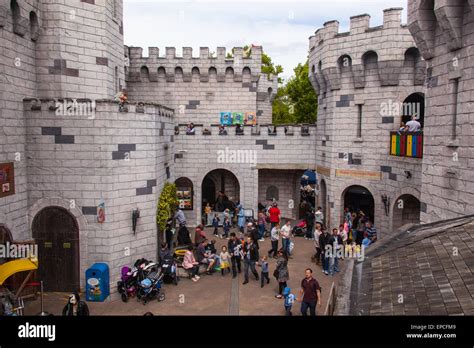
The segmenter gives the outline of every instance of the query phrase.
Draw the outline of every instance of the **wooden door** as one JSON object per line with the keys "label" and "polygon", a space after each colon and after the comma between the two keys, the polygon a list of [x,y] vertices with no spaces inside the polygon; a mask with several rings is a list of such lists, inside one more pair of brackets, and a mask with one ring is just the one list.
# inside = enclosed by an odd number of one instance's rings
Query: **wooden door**
{"label": "wooden door", "polygon": [[58,207],[49,207],[40,211],[35,217],[33,223],[33,237],[38,245],[39,263],[38,280],[43,280],[45,291],[71,292],[79,289],[79,231],[77,223],[75,219],[66,209]]}

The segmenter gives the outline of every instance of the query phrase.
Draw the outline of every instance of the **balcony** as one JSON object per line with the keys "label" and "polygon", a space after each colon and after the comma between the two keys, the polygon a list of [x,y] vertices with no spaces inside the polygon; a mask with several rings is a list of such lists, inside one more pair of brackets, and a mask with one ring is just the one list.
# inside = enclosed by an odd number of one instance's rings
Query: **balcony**
{"label": "balcony", "polygon": [[400,157],[419,158],[423,158],[423,132],[399,132],[395,131],[390,133],[390,137],[391,141],[390,146],[390,155]]}

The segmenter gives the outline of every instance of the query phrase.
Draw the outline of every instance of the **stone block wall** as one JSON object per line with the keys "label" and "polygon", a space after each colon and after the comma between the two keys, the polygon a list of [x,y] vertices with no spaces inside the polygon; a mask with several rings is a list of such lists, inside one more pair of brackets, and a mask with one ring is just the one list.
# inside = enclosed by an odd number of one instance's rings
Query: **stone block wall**
{"label": "stone block wall", "polygon": [[[55,102],[43,100],[39,103],[25,99],[25,108],[27,136],[28,180],[30,226],[34,217],[41,209],[51,205],[61,205],[76,213],[76,219],[85,221],[80,228],[81,262],[81,286],[85,269],[95,262],[107,262],[110,268],[112,284],[119,276],[120,267],[134,262],[136,258],[145,257],[156,260],[157,254],[156,204],[165,181],[175,181],[172,155],[174,150],[173,138],[174,126],[172,110],[155,104],[129,105],[129,112],[118,112],[118,104],[107,100],[98,101],[92,115],[61,114],[55,107]],[[97,223],[97,206],[102,200],[105,204],[106,219],[104,223]],[[140,209],[137,231],[133,234],[131,215],[135,208]]]}
{"label": "stone block wall", "polygon": [[38,39],[36,55],[37,63],[38,89],[38,96],[45,98],[87,98],[92,99],[111,98],[118,92],[119,86],[124,84],[123,32],[122,15],[123,1],[97,0],[77,0],[71,1],[49,0],[40,2],[42,18],[42,31]]}
{"label": "stone block wall", "polygon": [[473,203],[474,199],[474,139],[473,135],[474,123],[472,115],[474,111],[474,64],[472,55],[474,44],[474,5],[472,1],[463,0],[443,1],[436,0],[429,2],[409,0],[409,28],[427,64],[427,106],[425,154],[423,165],[422,186],[422,221],[426,223],[474,213]]}
{"label": "stone block wall", "polygon": [[149,57],[143,57],[143,49],[135,47],[125,48],[130,59],[130,66],[127,70],[127,84],[130,96],[135,99],[150,100],[165,104],[175,109],[177,123],[184,124],[191,122],[207,126],[220,123],[220,112],[256,112],[259,124],[267,124],[272,122],[271,109],[271,102],[278,89],[277,79],[261,73],[261,65],[262,47],[255,46],[249,57],[244,56],[242,48],[234,48],[233,58],[226,58],[226,48],[219,47],[215,56],[210,55],[209,48],[202,47],[198,58],[193,57],[192,48],[183,48],[183,57],[177,57],[175,48],[167,47],[165,57],[160,57],[159,48],[149,48]]}
{"label": "stone block wall", "polygon": [[29,238],[27,222],[27,164],[25,148],[25,118],[22,112],[23,108],[22,100],[26,97],[32,97],[36,95],[36,55],[35,51],[37,44],[38,27],[33,25],[30,31],[30,13],[34,13],[40,25],[42,19],[37,1],[18,1],[16,10],[12,11],[10,0],[1,0],[0,5],[0,163],[14,163],[15,181],[15,194],[0,199],[0,223],[4,223],[11,231],[14,239],[20,240]]}
{"label": "stone block wall", "polygon": [[[260,183],[267,185],[272,174],[279,175],[281,170],[298,171],[315,168],[315,154],[313,150],[316,146],[316,127],[309,127],[309,136],[301,135],[301,128],[295,128],[293,135],[285,135],[283,127],[277,127],[277,135],[269,135],[266,128],[261,129],[260,134],[251,135],[252,127],[244,127],[244,135],[236,135],[234,128],[228,128],[228,135],[218,135],[218,127],[211,127],[211,135],[202,135],[203,127],[198,126],[196,130],[196,135],[186,135],[182,126],[179,134],[175,136],[175,159],[176,177],[186,177],[192,181],[194,189],[194,210],[185,212],[190,226],[200,223],[202,191],[202,181],[207,174],[215,169],[225,169],[233,173],[238,179],[240,186],[240,200],[245,208],[257,210],[257,202],[262,198],[259,189]],[[242,159],[248,158],[257,159],[252,163],[232,163],[231,153],[238,154],[232,151],[245,151]],[[280,191],[284,191],[290,181],[282,178]],[[219,151],[226,151],[230,154],[222,161],[219,157]],[[267,174],[260,179],[260,174],[263,169]],[[245,157],[248,153],[252,157]]]}
{"label": "stone block wall", "polygon": [[[401,24],[401,8],[384,10],[384,24],[379,27],[370,27],[370,15],[351,16],[350,32],[339,33],[339,23],[335,21],[328,22],[310,38],[310,80],[319,97],[316,157],[320,177],[327,186],[327,197],[319,197],[319,205],[327,207],[326,216],[330,221],[331,226],[338,226],[342,218],[345,189],[356,184],[365,187],[374,197],[375,222],[382,235],[390,232],[393,219],[394,203],[408,188],[418,200],[420,195],[422,159],[416,158],[390,156],[390,132],[398,130],[402,116],[402,110],[391,109],[390,105],[401,104],[411,94],[424,92],[420,70],[423,64],[407,27]],[[382,194],[391,198],[388,215],[381,200]]]}

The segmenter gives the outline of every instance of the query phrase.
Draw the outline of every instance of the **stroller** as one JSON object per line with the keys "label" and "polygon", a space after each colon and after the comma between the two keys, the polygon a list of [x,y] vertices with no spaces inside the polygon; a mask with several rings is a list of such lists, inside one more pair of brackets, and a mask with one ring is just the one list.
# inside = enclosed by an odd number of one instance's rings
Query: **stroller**
{"label": "stroller", "polygon": [[117,282],[117,289],[120,295],[123,302],[127,302],[129,297],[134,297],[136,293],[136,281],[137,271],[133,272],[129,267],[126,266],[121,269],[121,280]]}
{"label": "stroller", "polygon": [[137,300],[138,302],[142,302],[145,306],[150,300],[156,299],[160,302],[165,300],[165,294],[162,288],[163,273],[158,271],[152,271],[147,277],[138,283]]}
{"label": "stroller", "polygon": [[161,267],[163,274],[163,282],[166,284],[174,283],[172,284],[178,285],[179,278],[177,275],[177,266],[173,256],[169,255],[166,255],[163,259],[161,263]]}
{"label": "stroller", "polygon": [[292,232],[293,237],[296,236],[300,237],[304,237],[306,235],[307,231],[307,224],[306,220],[303,220],[293,227]]}
{"label": "stroller", "polygon": [[142,258],[137,260],[134,265],[134,268],[132,269],[132,273],[134,277],[137,277],[137,282],[140,282],[148,277],[149,274],[153,272],[157,272],[159,268],[158,264],[147,260],[147,259]]}

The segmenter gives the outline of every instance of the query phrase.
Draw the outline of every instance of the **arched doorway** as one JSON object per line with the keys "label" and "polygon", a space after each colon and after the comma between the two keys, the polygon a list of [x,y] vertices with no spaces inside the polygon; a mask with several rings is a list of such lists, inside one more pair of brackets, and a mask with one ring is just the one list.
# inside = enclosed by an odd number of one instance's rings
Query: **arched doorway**
{"label": "arched doorway", "polygon": [[354,185],[349,187],[343,192],[342,196],[344,204],[343,208],[348,207],[352,211],[358,212],[358,211],[362,210],[366,216],[368,216],[373,223],[374,221],[374,199],[372,195],[369,190],[362,186]]}
{"label": "arched doorway", "polygon": [[48,291],[71,292],[79,289],[79,230],[77,222],[74,216],[67,210],[60,207],[53,206],[42,209],[34,218],[32,226],[33,237],[38,245],[39,263],[38,278],[44,281],[44,289]]}
{"label": "arched doorway", "polygon": [[420,223],[420,202],[417,198],[409,194],[405,194],[396,199],[394,203],[392,222],[392,230],[395,230],[409,223],[418,224]]}
{"label": "arched doorway", "polygon": [[424,125],[425,103],[424,93],[413,93],[406,98],[403,103],[402,108],[402,122],[406,123],[411,120],[414,115],[417,117],[418,122],[420,122],[422,129]]}
{"label": "arched doorway", "polygon": [[209,202],[214,211],[221,212],[227,208],[232,210],[236,203],[240,201],[240,185],[236,176],[230,171],[223,169],[217,169],[210,172],[204,177],[202,185],[202,204],[203,210],[207,203]]}

